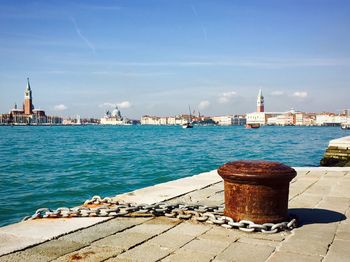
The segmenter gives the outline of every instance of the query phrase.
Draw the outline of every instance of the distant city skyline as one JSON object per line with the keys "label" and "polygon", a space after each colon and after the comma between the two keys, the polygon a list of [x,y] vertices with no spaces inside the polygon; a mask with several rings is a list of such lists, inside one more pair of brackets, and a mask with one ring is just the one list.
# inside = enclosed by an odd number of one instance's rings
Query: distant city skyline
{"label": "distant city skyline", "polygon": [[193,0],[163,1],[159,0],[111,1],[15,1],[5,0],[0,2],[0,113],[6,113],[16,104],[21,107],[26,78],[30,78],[34,107],[45,109],[50,115],[92,117],[100,118],[111,107],[118,105],[124,115],[138,120],[142,115],[175,115],[188,112],[188,106],[206,115],[218,115],[247,113],[256,111],[257,92],[261,89],[265,98],[265,111],[286,111],[292,108],[303,111],[315,112],[328,111],[339,112],[343,109],[350,108],[350,37],[348,30],[350,23],[350,1],[308,0],[227,1]]}

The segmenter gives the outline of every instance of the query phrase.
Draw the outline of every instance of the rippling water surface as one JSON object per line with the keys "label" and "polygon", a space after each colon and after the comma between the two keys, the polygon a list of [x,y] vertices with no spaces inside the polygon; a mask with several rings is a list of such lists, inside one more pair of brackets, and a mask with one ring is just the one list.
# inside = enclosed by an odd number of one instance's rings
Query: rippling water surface
{"label": "rippling water surface", "polygon": [[341,137],[350,134],[337,127],[263,127],[259,129],[246,129],[237,126],[223,127],[196,127],[192,129],[183,129],[178,126],[61,126],[54,127],[34,126],[14,127],[2,126],[0,130],[0,198],[2,202],[0,206],[0,226],[16,222],[23,217],[33,213],[38,207],[49,207],[53,208],[77,205],[94,195],[109,196],[183,177],[189,176],[214,169],[227,161],[241,159],[261,159],[278,161],[294,166],[317,166],[330,139]]}

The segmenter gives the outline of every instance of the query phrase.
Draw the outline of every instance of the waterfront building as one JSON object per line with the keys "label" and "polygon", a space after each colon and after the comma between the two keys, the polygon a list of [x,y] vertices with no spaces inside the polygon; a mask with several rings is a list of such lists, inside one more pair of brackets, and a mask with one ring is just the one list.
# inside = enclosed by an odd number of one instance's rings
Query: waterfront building
{"label": "waterfront building", "polygon": [[215,116],[210,118],[218,125],[232,125],[232,120],[233,116],[232,115],[229,115],[225,116]]}
{"label": "waterfront building", "polygon": [[311,113],[297,112],[295,115],[295,125],[298,126],[312,126],[316,125],[316,115],[315,113]]}
{"label": "waterfront building", "polygon": [[277,116],[279,114],[268,114],[265,112],[254,112],[252,113],[247,113],[246,116],[246,123],[249,125],[253,124],[254,125],[265,125],[267,124],[267,120],[268,118]]}
{"label": "waterfront building", "polygon": [[[80,115],[78,115],[74,118],[68,118],[64,119],[62,124],[65,125],[82,125],[84,121],[84,125],[85,124],[89,123],[90,119],[84,119],[84,120],[83,122],[80,116]],[[92,121],[94,120],[92,119],[91,119]],[[99,123],[99,120],[98,121]]]}
{"label": "waterfront building", "polygon": [[141,125],[160,125],[160,117],[147,115],[145,115],[141,117]]}
{"label": "waterfront building", "polygon": [[246,119],[245,115],[228,115],[224,116],[218,116],[210,117],[210,119],[214,121],[217,125],[225,126],[232,125],[245,125],[246,123]]}
{"label": "waterfront building", "polygon": [[271,125],[290,125],[294,124],[294,117],[290,115],[294,115],[294,110],[286,112],[265,112],[264,102],[264,98],[262,94],[262,90],[260,89],[258,94],[257,101],[257,112],[254,112],[246,114],[246,124],[251,125],[260,125],[258,126],[270,124]]}
{"label": "waterfront building", "polygon": [[[141,125],[182,125],[187,123],[190,116],[188,115],[180,115],[173,117],[172,116],[168,117],[163,117],[155,116],[145,115],[141,117]],[[193,116],[192,119],[193,120],[194,120]]]}
{"label": "waterfront building", "polygon": [[234,115],[232,124],[235,125],[246,125],[246,116],[244,115]]}
{"label": "waterfront building", "polygon": [[64,125],[76,125],[76,119],[68,118],[69,119],[64,119],[62,123]]}
{"label": "waterfront building", "polygon": [[100,124],[105,125],[130,125],[132,124],[130,120],[122,116],[120,111],[118,107],[116,106],[114,110],[111,113],[109,110],[107,111],[105,116],[100,119]]}
{"label": "waterfront building", "polygon": [[321,126],[339,126],[345,123],[350,122],[350,117],[346,108],[341,114],[327,113],[326,112],[317,114],[315,113],[311,113],[299,112],[292,109],[292,110],[285,112],[265,112],[264,103],[264,98],[262,94],[262,90],[260,89],[258,94],[257,101],[257,112],[250,113],[246,114],[246,121],[248,125],[279,125],[284,126],[288,125],[307,126],[312,126],[316,125]]}
{"label": "waterfront building", "polygon": [[47,116],[44,110],[40,109],[35,109],[33,103],[31,86],[30,85],[29,78],[27,78],[27,83],[25,91],[24,101],[22,109],[18,108],[16,102],[15,104],[8,114],[0,114],[0,124],[5,125],[53,125],[62,124],[63,119],[61,117],[53,116]]}
{"label": "waterfront building", "polygon": [[215,116],[210,118],[218,125],[226,126],[234,124],[233,123],[233,115],[228,115],[224,116]]}
{"label": "waterfront building", "polygon": [[167,117],[167,124],[170,125],[176,125],[176,117],[169,116],[171,117]]}
{"label": "waterfront building", "polygon": [[141,125],[184,125],[190,121],[196,124],[203,125],[213,124],[222,125],[246,125],[246,120],[245,115],[231,115],[219,116],[209,117],[198,115],[199,116],[183,114],[181,115],[164,117],[145,115],[141,117]]}
{"label": "waterfront building", "polygon": [[159,124],[162,125],[167,125],[168,123],[168,118],[166,117],[160,117],[159,120]]}
{"label": "waterfront building", "polygon": [[316,125],[321,126],[339,126],[344,123],[350,122],[350,118],[348,115],[342,114],[326,113],[316,114]]}
{"label": "waterfront building", "polygon": [[278,115],[274,117],[271,117],[267,118],[267,124],[269,125],[273,125],[288,126],[293,125],[295,124],[295,120],[294,116],[296,116],[291,112],[286,112],[286,113]]}

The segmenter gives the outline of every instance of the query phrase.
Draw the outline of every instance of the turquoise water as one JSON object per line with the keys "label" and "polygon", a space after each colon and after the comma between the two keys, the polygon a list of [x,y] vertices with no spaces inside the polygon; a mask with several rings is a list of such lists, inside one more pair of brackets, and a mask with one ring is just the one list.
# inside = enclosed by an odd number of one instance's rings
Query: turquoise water
{"label": "turquoise water", "polygon": [[94,195],[109,196],[164,182],[214,169],[226,162],[239,159],[261,159],[279,161],[294,166],[317,166],[330,139],[341,137],[350,134],[337,127],[263,127],[259,129],[247,129],[238,126],[222,127],[196,127],[192,129],[184,129],[178,126],[48,126],[30,126],[16,127],[2,126],[0,130],[0,198],[3,202],[0,206],[0,225],[16,222],[25,216],[33,213],[37,208],[48,207],[75,206]]}

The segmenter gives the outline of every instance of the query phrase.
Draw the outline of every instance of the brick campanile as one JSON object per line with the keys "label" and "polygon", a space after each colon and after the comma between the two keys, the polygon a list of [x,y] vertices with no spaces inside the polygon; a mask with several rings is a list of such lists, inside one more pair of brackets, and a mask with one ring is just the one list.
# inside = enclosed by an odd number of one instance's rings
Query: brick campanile
{"label": "brick campanile", "polygon": [[257,101],[257,112],[264,112],[264,98],[262,94],[262,90],[260,89],[258,94]]}
{"label": "brick campanile", "polygon": [[29,78],[27,78],[27,86],[25,92],[24,109],[24,114],[29,115],[33,113],[32,110],[33,110],[32,97],[32,92],[30,87]]}

